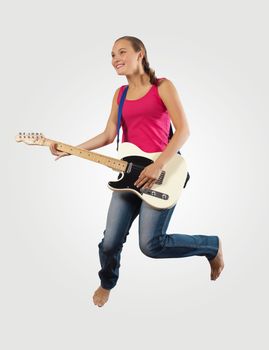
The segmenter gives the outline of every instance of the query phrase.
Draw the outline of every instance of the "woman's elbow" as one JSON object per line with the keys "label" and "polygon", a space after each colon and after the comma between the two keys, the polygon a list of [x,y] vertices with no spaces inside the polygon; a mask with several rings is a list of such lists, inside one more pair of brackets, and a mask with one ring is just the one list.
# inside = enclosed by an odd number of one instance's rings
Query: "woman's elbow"
{"label": "woman's elbow", "polygon": [[184,133],[188,138],[190,135],[190,130],[188,125],[186,125],[183,127]]}
{"label": "woman's elbow", "polygon": [[191,136],[190,135],[190,130],[188,126],[180,128],[179,128],[174,131],[178,131],[178,134],[182,134],[186,136],[187,137]]}
{"label": "woman's elbow", "polygon": [[107,144],[110,144],[114,142],[116,135],[113,133],[108,133],[104,132],[106,136],[106,140]]}

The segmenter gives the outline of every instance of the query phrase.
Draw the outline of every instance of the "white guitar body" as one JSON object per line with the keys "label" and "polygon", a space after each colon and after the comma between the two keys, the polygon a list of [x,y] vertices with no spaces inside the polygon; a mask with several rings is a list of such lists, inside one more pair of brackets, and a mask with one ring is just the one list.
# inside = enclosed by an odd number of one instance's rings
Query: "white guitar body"
{"label": "white guitar body", "polygon": [[130,191],[134,193],[150,205],[157,209],[163,209],[172,207],[177,201],[181,193],[187,177],[187,167],[184,158],[178,153],[163,167],[161,176],[150,189],[144,189],[135,187],[134,184],[144,167],[152,163],[157,159],[161,152],[149,153],[143,151],[135,145],[129,142],[125,142],[119,144],[119,159],[126,160],[129,164],[129,172],[121,172],[117,181],[109,181],[108,186],[111,190],[118,191]]}

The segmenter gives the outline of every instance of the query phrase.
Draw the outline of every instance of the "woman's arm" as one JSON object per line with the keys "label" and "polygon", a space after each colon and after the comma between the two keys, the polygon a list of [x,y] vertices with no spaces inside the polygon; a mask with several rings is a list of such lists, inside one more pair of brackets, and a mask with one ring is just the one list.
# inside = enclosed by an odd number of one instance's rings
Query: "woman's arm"
{"label": "woman's arm", "polygon": [[118,112],[118,108],[117,99],[119,91],[119,87],[115,92],[113,98],[111,112],[107,122],[107,124],[104,131],[96,136],[81,144],[76,147],[78,147],[83,148],[89,150],[91,150],[102,147],[113,142],[117,134],[117,126]]}
{"label": "woman's arm", "polygon": [[178,94],[176,89],[172,82],[168,79],[164,79],[158,88],[159,94],[168,111],[170,117],[175,128],[175,132],[172,137],[170,141],[166,147],[160,155],[155,161],[161,168],[172,158],[187,140],[190,134],[189,128],[185,113]]}
{"label": "woman's arm", "polygon": [[103,132],[88,140],[83,143],[76,146],[77,147],[89,150],[93,150],[104,146],[110,143],[108,140],[107,135]]}

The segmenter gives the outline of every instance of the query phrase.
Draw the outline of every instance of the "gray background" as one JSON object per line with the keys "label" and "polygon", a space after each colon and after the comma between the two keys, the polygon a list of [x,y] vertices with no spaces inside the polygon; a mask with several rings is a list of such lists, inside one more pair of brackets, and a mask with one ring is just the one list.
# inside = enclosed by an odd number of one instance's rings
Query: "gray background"
{"label": "gray background", "polygon": [[[176,348],[193,349],[266,348],[267,341],[265,322],[268,310],[268,204],[268,99],[266,95],[268,88],[268,28],[266,1],[185,1],[146,2],[32,1],[7,1],[1,5],[1,147],[2,151],[1,194],[1,345],[3,349],[135,349],[139,347],[153,349]],[[147,48],[149,61],[157,76],[169,78],[176,86],[189,122],[191,135],[182,148],[182,153],[187,162],[191,178],[173,214],[167,233],[216,234],[222,238],[225,262],[225,267],[218,281],[210,281],[210,267],[205,257],[195,256],[183,259],[151,259],[142,254],[138,246],[137,219],[133,225],[123,250],[118,285],[111,291],[109,302],[100,309],[92,303],[92,296],[99,283],[97,272],[100,268],[97,246],[102,237],[111,193],[106,183],[118,176],[113,170],[76,157],[66,157],[55,162],[47,147],[34,147],[14,142],[18,132],[41,132],[48,138],[75,145],[81,143],[103,131],[110,112],[114,90],[127,82],[125,76],[118,76],[111,64],[111,51],[114,41],[122,35],[133,35],[141,39]],[[97,151],[116,157],[116,142]]]}

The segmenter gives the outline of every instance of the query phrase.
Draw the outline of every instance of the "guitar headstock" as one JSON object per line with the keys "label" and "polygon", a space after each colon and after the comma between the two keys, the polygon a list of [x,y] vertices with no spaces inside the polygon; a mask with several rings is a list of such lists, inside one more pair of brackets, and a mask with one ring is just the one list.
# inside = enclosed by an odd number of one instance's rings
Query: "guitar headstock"
{"label": "guitar headstock", "polygon": [[42,145],[44,144],[46,139],[42,133],[21,133],[21,132],[16,136],[15,140],[18,142],[23,142],[30,145]]}

